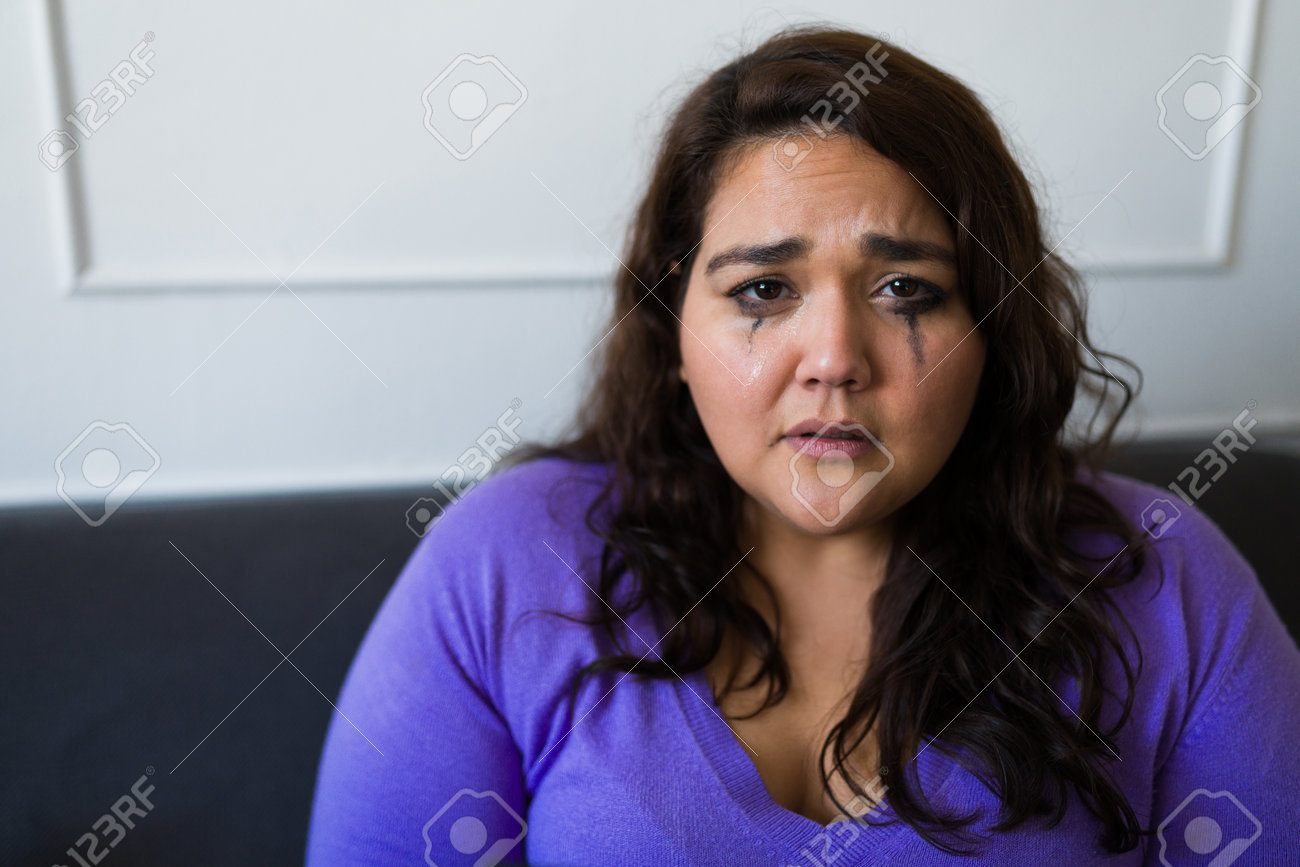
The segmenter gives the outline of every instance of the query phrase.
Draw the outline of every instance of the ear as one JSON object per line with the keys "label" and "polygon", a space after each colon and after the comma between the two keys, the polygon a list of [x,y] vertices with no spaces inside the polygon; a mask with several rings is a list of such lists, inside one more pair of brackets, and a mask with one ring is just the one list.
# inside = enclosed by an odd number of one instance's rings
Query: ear
{"label": "ear", "polygon": [[680,265],[680,260],[677,259],[673,259],[669,270],[669,274],[673,274],[677,273]]}

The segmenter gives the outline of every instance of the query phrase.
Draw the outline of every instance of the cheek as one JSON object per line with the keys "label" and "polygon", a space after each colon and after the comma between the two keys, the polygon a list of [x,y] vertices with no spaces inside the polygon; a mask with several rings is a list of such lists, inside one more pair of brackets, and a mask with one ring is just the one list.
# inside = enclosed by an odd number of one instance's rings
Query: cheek
{"label": "cheek", "polygon": [[768,364],[772,351],[770,347],[765,344],[759,347],[754,346],[751,335],[750,343],[743,360],[738,360],[740,369],[735,371],[741,381],[744,388],[751,389],[762,381],[763,373]]}
{"label": "cheek", "polygon": [[682,353],[687,376],[698,403],[706,396],[713,402],[733,405],[738,408],[761,403],[770,398],[774,374],[780,366],[782,344],[768,322],[761,321],[756,328],[753,320],[735,319],[724,323],[682,330]]}
{"label": "cheek", "polygon": [[723,464],[735,478],[747,478],[755,462],[765,450],[772,425],[772,413],[782,393],[781,380],[786,354],[776,340],[764,338],[765,323],[751,335],[752,320],[722,327],[712,332],[696,329],[697,339],[683,329],[682,353],[691,397],[706,433]]}
{"label": "cheek", "polygon": [[[923,444],[926,451],[945,452],[954,446],[970,414],[977,393],[985,359],[984,337],[966,315],[926,327],[923,318],[919,324],[919,332],[925,363],[909,371],[907,386],[895,392],[894,418],[906,431],[907,438],[918,445]],[[899,381],[904,381],[901,369]]]}
{"label": "cheek", "polygon": [[985,358],[983,339],[978,333],[973,333],[953,348],[962,335],[958,334],[952,341],[941,344],[943,354],[936,356],[935,361],[943,360],[929,370],[924,381],[916,390],[921,417],[913,419],[914,424],[923,425],[935,431],[942,431],[941,440],[950,446],[955,444],[970,414],[978,389]]}
{"label": "cheek", "polygon": [[797,361],[795,348],[798,344],[800,328],[805,311],[801,308],[782,317],[743,321],[744,327],[738,333],[743,342],[738,342],[736,333],[730,336],[738,385],[755,399],[770,404],[775,403],[784,389],[794,378]]}
{"label": "cheek", "polygon": [[914,352],[923,353],[923,359],[918,355],[918,365],[927,382],[931,374],[940,375],[948,364],[956,362],[968,365],[982,363],[983,353],[983,338],[964,303],[956,303],[926,315],[912,318],[904,328]]}

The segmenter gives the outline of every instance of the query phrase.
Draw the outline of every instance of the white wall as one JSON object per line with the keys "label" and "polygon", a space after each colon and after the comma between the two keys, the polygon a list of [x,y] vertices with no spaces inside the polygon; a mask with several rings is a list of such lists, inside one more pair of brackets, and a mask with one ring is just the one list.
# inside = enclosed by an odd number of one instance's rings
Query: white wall
{"label": "white wall", "polygon": [[[519,4],[509,15],[470,4],[334,4],[230,2],[219,4],[0,2],[0,73],[5,81],[0,139],[0,408],[0,502],[57,501],[55,460],[93,420],[130,423],[162,461],[139,497],[434,481],[517,398],[525,438],[555,433],[577,405],[587,352],[604,331],[607,280],[664,114],[700,75],[789,22],[824,18],[884,34],[967,80],[988,99],[1051,200],[1056,235],[1093,278],[1093,337],[1143,367],[1147,385],[1136,417],[1144,434],[1217,432],[1254,400],[1258,434],[1282,437],[1300,433],[1296,214],[1298,117],[1300,6],[1280,2],[1100,4],[837,2],[807,8],[790,4],[668,2],[614,10],[606,4]],[[1196,53],[1233,56],[1259,84],[1263,99],[1204,159],[1189,159],[1157,125],[1156,91]],[[527,90],[520,106],[469,159],[457,159],[425,129],[422,92],[460,53],[497,56]],[[151,76],[97,128],[56,172],[38,158],[36,145],[125,60],[151,52]]]}

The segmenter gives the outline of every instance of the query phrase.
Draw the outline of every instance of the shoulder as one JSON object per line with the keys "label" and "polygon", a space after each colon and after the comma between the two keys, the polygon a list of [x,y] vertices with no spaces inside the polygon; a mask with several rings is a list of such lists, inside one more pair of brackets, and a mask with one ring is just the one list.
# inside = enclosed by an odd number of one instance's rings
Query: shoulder
{"label": "shoulder", "polygon": [[[556,554],[583,557],[600,548],[600,541],[587,526],[587,514],[602,492],[609,472],[604,464],[575,462],[559,458],[541,458],[504,469],[469,488],[435,520],[412,555],[407,570],[427,573],[443,594],[456,593],[462,603],[509,603],[530,589],[539,589],[539,583],[559,566]],[[514,581],[515,576],[528,576],[528,581]]]}
{"label": "shoulder", "polygon": [[600,492],[608,475],[608,467],[599,463],[582,463],[555,457],[545,457],[515,465],[494,474],[474,485],[449,506],[433,526],[434,535],[454,532],[460,535],[469,534],[487,541],[500,538],[500,532],[543,531],[562,528],[585,518],[585,512]]}
{"label": "shoulder", "polygon": [[[1129,659],[1140,666],[1131,719],[1117,747],[1150,757],[1148,762],[1124,763],[1138,802],[1150,804],[1153,823],[1164,815],[1163,829],[1199,794],[1214,800],[1230,790],[1239,808],[1244,798],[1263,827],[1287,828],[1298,802],[1275,782],[1300,776],[1300,749],[1295,748],[1295,720],[1300,713],[1300,651],[1261,586],[1254,571],[1211,519],[1169,491],[1119,476],[1102,474],[1095,485],[1145,537],[1151,556],[1136,581],[1110,591],[1134,631],[1140,654]],[[1294,848],[1294,837],[1285,830],[1271,840]],[[1166,511],[1155,528],[1153,509]],[[1149,768],[1156,777],[1143,778]]]}
{"label": "shoulder", "polygon": [[1142,542],[1146,561],[1140,576],[1118,594],[1128,609],[1126,613],[1146,620],[1153,627],[1153,621],[1168,621],[1165,625],[1185,630],[1191,643],[1207,651],[1238,640],[1260,599],[1267,602],[1253,569],[1219,527],[1204,512],[1165,489],[1127,477],[1105,472],[1090,476],[1091,486],[1111,503]]}
{"label": "shoulder", "polygon": [[474,486],[438,518],[420,542],[399,579],[405,599],[417,609],[428,639],[488,698],[507,723],[525,757],[543,754],[542,741],[560,712],[571,674],[599,655],[601,638],[595,629],[569,618],[588,618],[601,608],[597,590],[604,541],[587,526],[588,513],[603,493],[608,467],[545,457],[510,467]]}
{"label": "shoulder", "polygon": [[1140,537],[1145,549],[1144,567],[1135,580],[1108,592],[1133,629],[1140,648],[1142,669],[1138,690],[1164,717],[1161,759],[1172,746],[1172,739],[1193,730],[1218,707],[1242,673],[1292,643],[1250,565],[1216,524],[1199,509],[1165,489],[1109,472],[1089,477],[1091,486],[1109,500]]}
{"label": "shoulder", "polygon": [[412,610],[430,639],[442,644],[488,684],[493,681],[507,651],[527,655],[557,636],[564,625],[556,618],[533,617],[532,611],[588,612],[593,602],[603,540],[587,526],[588,512],[603,492],[609,469],[603,464],[573,462],[557,458],[541,458],[504,469],[470,488],[435,520],[409,559],[394,588],[395,604]]}
{"label": "shoulder", "polygon": [[1103,472],[1082,479],[1112,504],[1130,527],[1138,533],[1154,561],[1143,573],[1149,578],[1156,575],[1174,585],[1171,589],[1194,607],[1190,613],[1221,613],[1241,606],[1225,603],[1253,594],[1259,587],[1254,571],[1217,524],[1198,508],[1164,488],[1113,473]]}

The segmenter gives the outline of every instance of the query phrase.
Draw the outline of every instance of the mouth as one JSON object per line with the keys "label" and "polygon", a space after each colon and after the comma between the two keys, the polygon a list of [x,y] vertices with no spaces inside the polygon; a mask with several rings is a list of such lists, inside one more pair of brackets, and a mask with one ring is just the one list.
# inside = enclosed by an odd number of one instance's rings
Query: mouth
{"label": "mouth", "polygon": [[861,423],[851,419],[830,420],[819,418],[809,418],[800,422],[786,432],[781,439],[797,452],[817,457],[828,457],[836,459],[845,457],[854,458],[874,452],[882,442]]}
{"label": "mouth", "polygon": [[805,433],[795,435],[791,438],[804,439],[837,439],[860,440],[866,440],[866,436],[850,431],[841,431],[839,432],[823,434]]}
{"label": "mouth", "polygon": [[813,417],[801,421],[786,431],[783,437],[787,439],[802,440],[817,439],[856,440],[865,441],[873,438],[864,424],[852,419],[831,420]]}

